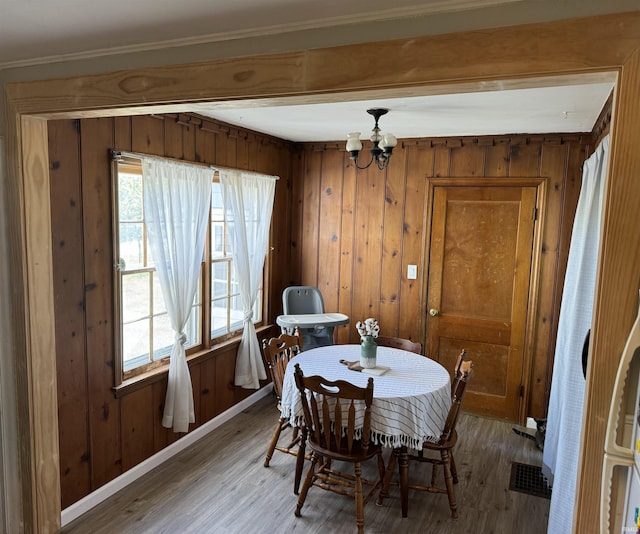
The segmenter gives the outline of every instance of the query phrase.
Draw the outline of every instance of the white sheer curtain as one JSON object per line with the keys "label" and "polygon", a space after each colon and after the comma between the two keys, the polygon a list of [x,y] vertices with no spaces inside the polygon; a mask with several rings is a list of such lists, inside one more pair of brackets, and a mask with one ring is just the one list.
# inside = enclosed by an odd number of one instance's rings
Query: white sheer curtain
{"label": "white sheer curtain", "polygon": [[228,224],[229,236],[233,244],[233,259],[240,288],[244,314],[243,332],[236,359],[235,378],[235,385],[250,389],[259,389],[259,379],[267,379],[260,351],[260,347],[253,322],[253,312],[261,280],[268,243],[269,231],[277,177],[253,174],[232,170],[220,170],[220,179],[227,218],[233,223]]}
{"label": "white sheer curtain", "polygon": [[158,159],[143,158],[143,167],[145,219],[151,251],[158,274],[167,312],[175,335],[175,339],[170,358],[168,381],[162,425],[177,432],[187,432],[189,423],[195,421],[192,387],[184,346],[187,339],[184,331],[192,306],[197,288],[207,229],[213,172],[210,168]]}
{"label": "white sheer curtain", "polygon": [[583,411],[585,382],[582,369],[582,349],[586,335],[591,325],[595,291],[597,263],[600,241],[600,227],[604,190],[606,181],[609,149],[609,139],[607,135],[584,165],[581,191],[574,222],[560,312],[547,425],[544,447],[542,471],[553,484],[548,527],[548,533],[572,532]]}

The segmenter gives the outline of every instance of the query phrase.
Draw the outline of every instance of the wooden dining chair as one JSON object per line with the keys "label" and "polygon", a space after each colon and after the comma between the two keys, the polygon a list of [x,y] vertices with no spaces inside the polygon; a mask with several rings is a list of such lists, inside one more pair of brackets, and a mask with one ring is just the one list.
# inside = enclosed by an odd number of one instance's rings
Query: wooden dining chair
{"label": "wooden dining chair", "polygon": [[[299,331],[296,327],[293,335],[284,333],[279,336],[263,340],[262,349],[264,362],[269,371],[273,384],[273,389],[277,399],[277,406],[280,413],[283,383],[286,369],[289,361],[301,351],[303,342]],[[298,455],[298,449],[302,436],[297,427],[293,427],[289,443],[285,446],[279,446],[278,442],[283,431],[290,427],[289,420],[280,416],[271,438],[267,451],[264,466],[268,467],[275,450],[293,455]],[[294,490],[297,490],[300,478],[298,474]],[[304,458],[298,460],[302,462]],[[300,465],[300,474],[302,469]]]}
{"label": "wooden dining chair", "polygon": [[418,354],[422,354],[422,347],[421,343],[412,341],[408,339],[393,337],[378,336],[376,339],[376,343],[378,346],[382,346],[395,348]]}
{"label": "wooden dining chair", "polygon": [[[429,485],[414,483],[407,484],[410,489],[425,491],[432,493],[447,493],[451,512],[453,520],[458,517],[457,506],[454,491],[454,484],[459,483],[455,464],[452,460],[452,450],[456,444],[458,437],[456,427],[467,383],[473,374],[473,360],[464,360],[460,363],[459,376],[456,381],[452,395],[452,402],[442,434],[437,442],[424,442],[423,447],[418,453],[409,455],[409,461],[427,462],[432,464],[431,480]],[[388,492],[391,476],[386,476],[377,503],[381,505]],[[436,485],[437,471],[437,466],[443,466],[445,488]],[[392,473],[397,461],[398,453],[395,449],[390,458],[387,473]],[[427,456],[429,452],[439,453],[439,456]]]}
{"label": "wooden dining chair", "polygon": [[[469,361],[468,358],[466,349],[463,348],[458,356],[454,367],[451,386],[451,391],[452,403],[458,388],[458,382],[463,375],[461,369],[464,363]],[[452,474],[457,484],[457,470],[453,450],[449,450],[451,470]]]}
{"label": "wooden dining chair", "polygon": [[[329,491],[354,498],[356,507],[356,520],[358,533],[364,532],[364,506],[381,486],[385,470],[380,445],[371,443],[371,406],[373,399],[373,378],[369,377],[366,388],[361,388],[343,380],[329,381],[320,376],[305,376],[297,363],[294,372],[297,387],[300,392],[305,423],[306,443],[311,450],[311,463],[301,489],[295,513],[299,518],[310,487],[316,486]],[[362,478],[362,463],[376,457],[379,474],[379,480],[375,482]],[[353,474],[342,472],[332,468],[332,460],[353,463]],[[364,404],[363,425],[356,437],[356,407]],[[372,487],[365,495],[363,489],[363,485]]]}

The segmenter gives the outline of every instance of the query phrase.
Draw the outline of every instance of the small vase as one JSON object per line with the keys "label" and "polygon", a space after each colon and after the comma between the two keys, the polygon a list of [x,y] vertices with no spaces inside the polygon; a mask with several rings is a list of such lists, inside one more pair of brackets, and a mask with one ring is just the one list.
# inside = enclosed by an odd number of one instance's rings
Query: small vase
{"label": "small vase", "polygon": [[363,368],[372,368],[376,367],[376,359],[377,345],[374,340],[373,336],[364,336],[361,343],[360,364]]}

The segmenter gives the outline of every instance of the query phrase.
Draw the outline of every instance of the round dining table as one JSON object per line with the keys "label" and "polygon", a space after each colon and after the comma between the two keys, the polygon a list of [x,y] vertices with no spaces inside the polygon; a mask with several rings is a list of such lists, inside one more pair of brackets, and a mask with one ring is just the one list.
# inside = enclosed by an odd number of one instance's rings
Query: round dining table
{"label": "round dining table", "polygon": [[[360,345],[347,344],[318,347],[296,355],[287,367],[284,379],[281,403],[281,415],[295,426],[301,426],[303,422],[302,406],[299,392],[295,383],[294,368],[297,363],[305,376],[321,375],[328,380],[345,380],[359,387],[365,387],[370,376],[374,378],[374,395],[371,411],[371,440],[385,447],[396,449],[399,453],[400,485],[403,518],[407,516],[408,502],[408,449],[420,450],[425,441],[437,441],[441,435],[451,403],[450,376],[447,370],[437,362],[427,357],[400,349],[378,346],[377,351],[377,372],[387,368],[383,375],[371,374],[366,370],[352,370],[343,362],[358,362],[360,353]],[[360,407],[364,412],[364,404]]]}

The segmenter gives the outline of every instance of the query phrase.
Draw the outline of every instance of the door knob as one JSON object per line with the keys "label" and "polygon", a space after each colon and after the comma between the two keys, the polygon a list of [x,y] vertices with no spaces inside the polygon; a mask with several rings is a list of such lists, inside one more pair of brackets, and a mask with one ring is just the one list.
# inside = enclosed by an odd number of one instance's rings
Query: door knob
{"label": "door knob", "polygon": [[429,310],[429,314],[433,317],[437,317],[440,313],[438,309],[433,308]]}

